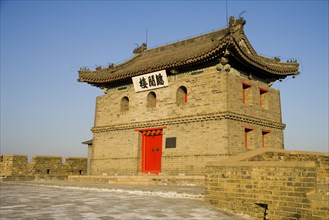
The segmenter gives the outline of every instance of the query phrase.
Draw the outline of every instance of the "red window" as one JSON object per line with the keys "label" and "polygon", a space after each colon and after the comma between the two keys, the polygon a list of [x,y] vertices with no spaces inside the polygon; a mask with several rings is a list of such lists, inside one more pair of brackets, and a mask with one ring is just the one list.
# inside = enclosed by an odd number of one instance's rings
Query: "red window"
{"label": "red window", "polygon": [[270,90],[260,87],[259,86],[259,91],[260,103],[260,107],[263,108],[267,108],[267,99],[266,95],[269,91]]}
{"label": "red window", "polygon": [[245,127],[244,130],[244,146],[246,149],[251,146],[249,146],[250,138],[251,138],[250,133],[254,130],[251,128]]}
{"label": "red window", "polygon": [[250,89],[252,85],[246,82],[243,82],[242,85],[242,95],[243,103],[245,104],[251,101],[249,97],[249,101],[248,98],[249,96],[250,98]]}
{"label": "red window", "polygon": [[266,130],[262,130],[262,147],[264,148],[266,145],[267,137],[268,135],[266,134],[268,134],[272,131]]}

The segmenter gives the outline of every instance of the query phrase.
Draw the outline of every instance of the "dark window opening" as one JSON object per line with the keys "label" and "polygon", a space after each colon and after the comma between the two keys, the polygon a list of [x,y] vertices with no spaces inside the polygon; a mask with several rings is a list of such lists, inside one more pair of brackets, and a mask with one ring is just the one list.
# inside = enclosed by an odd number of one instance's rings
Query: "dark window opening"
{"label": "dark window opening", "polygon": [[148,92],[147,99],[147,107],[151,108],[155,108],[156,106],[156,94],[154,92],[150,92],[149,94]]}
{"label": "dark window opening", "polygon": [[121,112],[128,111],[129,109],[129,98],[125,96],[125,98],[124,96],[121,100],[121,104],[120,108]]}
{"label": "dark window opening", "polygon": [[166,138],[166,141],[165,148],[176,148],[176,137],[168,137],[170,138]]}
{"label": "dark window opening", "polygon": [[178,88],[176,94],[176,102],[178,105],[187,103],[187,88],[183,86],[182,86]]}

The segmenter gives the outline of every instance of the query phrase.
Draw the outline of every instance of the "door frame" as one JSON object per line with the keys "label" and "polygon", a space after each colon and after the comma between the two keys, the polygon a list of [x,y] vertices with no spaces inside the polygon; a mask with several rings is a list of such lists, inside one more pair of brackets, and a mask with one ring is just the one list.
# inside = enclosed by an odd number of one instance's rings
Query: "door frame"
{"label": "door frame", "polygon": [[[141,169],[142,173],[147,173],[151,172],[152,173],[159,174],[159,172],[161,172],[161,167],[160,169],[159,171],[153,172],[146,170],[146,159],[147,161],[146,154],[146,136],[153,135],[161,135],[161,140],[163,137],[163,129],[168,128],[165,126],[161,126],[163,127],[155,127],[136,129],[135,131],[139,132],[142,136],[141,151],[141,162],[142,166]],[[161,156],[162,158],[162,144],[161,147],[161,151],[160,164],[160,168],[161,166],[162,161]],[[163,143],[162,139],[161,142],[162,143]]]}

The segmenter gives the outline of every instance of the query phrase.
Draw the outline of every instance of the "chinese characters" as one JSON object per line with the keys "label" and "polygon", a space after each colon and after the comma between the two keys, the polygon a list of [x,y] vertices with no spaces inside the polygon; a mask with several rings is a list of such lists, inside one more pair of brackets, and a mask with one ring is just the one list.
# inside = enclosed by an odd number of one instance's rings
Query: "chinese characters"
{"label": "chinese characters", "polygon": [[133,80],[134,85],[136,93],[137,92],[147,90],[168,86],[168,82],[167,77],[165,70],[161,70],[163,71],[159,71],[143,75],[134,77],[132,78]]}
{"label": "chinese characters", "polygon": [[147,89],[149,87],[155,87],[159,86],[164,85],[164,82],[163,77],[161,73],[158,74],[154,75],[152,75],[148,76],[148,81],[143,75],[140,79],[139,82],[139,86],[143,89]]}

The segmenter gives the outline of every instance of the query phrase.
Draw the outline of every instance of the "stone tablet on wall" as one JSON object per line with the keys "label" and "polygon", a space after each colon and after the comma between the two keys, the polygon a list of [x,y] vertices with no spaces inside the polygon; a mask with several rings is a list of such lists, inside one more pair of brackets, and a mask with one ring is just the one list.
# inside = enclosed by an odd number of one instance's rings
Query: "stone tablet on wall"
{"label": "stone tablet on wall", "polygon": [[154,72],[147,74],[142,75],[134,77],[132,77],[133,82],[134,86],[135,92],[139,92],[149,90],[155,89],[168,86],[168,81],[165,69],[160,71]]}

